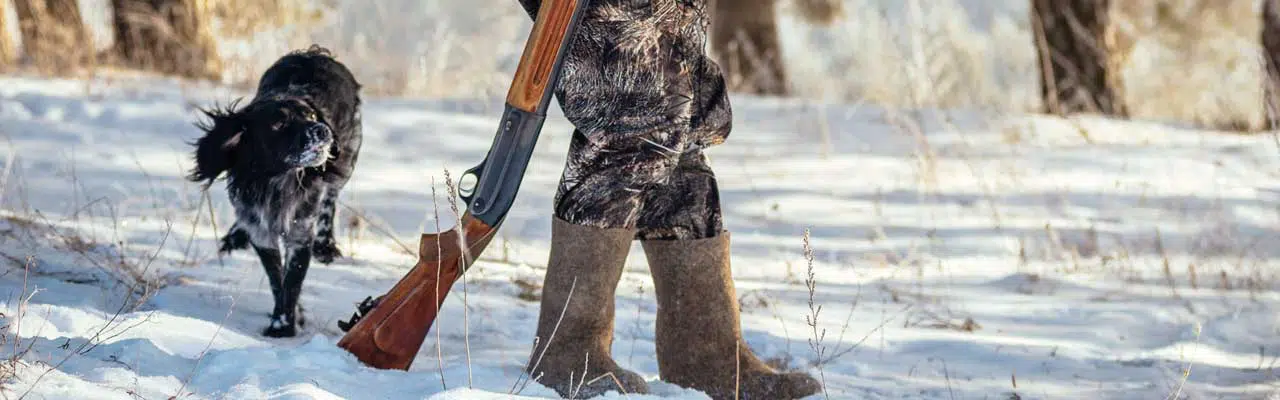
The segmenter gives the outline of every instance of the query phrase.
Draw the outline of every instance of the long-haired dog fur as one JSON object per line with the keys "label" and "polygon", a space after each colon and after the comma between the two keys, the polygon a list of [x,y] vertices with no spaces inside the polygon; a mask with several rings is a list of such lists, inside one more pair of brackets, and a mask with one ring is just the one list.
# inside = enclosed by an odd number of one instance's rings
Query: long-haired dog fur
{"label": "long-haired dog fur", "polygon": [[293,337],[305,322],[299,302],[302,285],[312,259],[327,264],[341,255],[334,239],[335,205],[340,192],[352,175],[362,142],[360,85],[348,69],[323,48],[313,45],[309,49],[290,52],[279,59],[261,76],[256,94],[250,103],[237,110],[235,101],[228,107],[201,110],[212,122],[196,124],[205,134],[194,143],[195,166],[187,179],[210,184],[225,172],[229,199],[235,210],[236,220],[221,241],[219,256],[238,249],[253,248],[265,270],[274,296],[274,308],[263,334],[270,337]]}

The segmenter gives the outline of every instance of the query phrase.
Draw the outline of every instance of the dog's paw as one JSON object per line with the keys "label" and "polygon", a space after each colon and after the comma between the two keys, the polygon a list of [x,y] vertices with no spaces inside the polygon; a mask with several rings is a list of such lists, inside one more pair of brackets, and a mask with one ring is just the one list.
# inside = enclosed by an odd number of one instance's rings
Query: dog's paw
{"label": "dog's paw", "polygon": [[269,326],[264,329],[262,333],[263,336],[275,338],[280,338],[293,337],[297,335],[297,325],[288,323],[281,318],[273,317]]}
{"label": "dog's paw", "polygon": [[285,325],[281,326],[269,326],[262,331],[263,336],[274,338],[284,338],[295,337],[297,334],[297,330],[295,326],[291,325]]}
{"label": "dog's paw", "polygon": [[313,243],[312,254],[313,258],[317,261],[324,264],[330,264],[336,259],[342,257],[342,253],[338,248],[335,242],[331,240],[326,240],[322,241],[317,241]]}
{"label": "dog's paw", "polygon": [[234,250],[245,249],[249,247],[249,238],[247,233],[242,230],[234,230],[221,238],[221,245],[219,249],[219,254],[228,254]]}

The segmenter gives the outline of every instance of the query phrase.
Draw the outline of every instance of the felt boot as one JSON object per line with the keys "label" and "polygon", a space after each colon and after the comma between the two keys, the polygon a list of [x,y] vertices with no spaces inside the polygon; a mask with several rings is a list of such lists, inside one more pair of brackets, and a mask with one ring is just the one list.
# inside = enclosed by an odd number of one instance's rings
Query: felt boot
{"label": "felt boot", "polygon": [[656,355],[662,380],[682,387],[703,391],[713,399],[768,400],[798,399],[821,391],[820,383],[808,374],[778,372],[759,359],[748,347],[741,335],[738,304],[730,269],[730,239],[728,231],[716,237],[692,240],[647,240],[641,241],[653,275],[658,306],[656,321]]}
{"label": "felt boot", "polygon": [[636,373],[620,368],[611,357],[615,307],[615,291],[636,231],[631,229],[602,229],[575,225],[557,218],[553,222],[551,250],[543,287],[537,333],[538,340],[528,366],[532,379],[568,398],[589,398],[612,391],[634,394],[648,392],[647,382]]}

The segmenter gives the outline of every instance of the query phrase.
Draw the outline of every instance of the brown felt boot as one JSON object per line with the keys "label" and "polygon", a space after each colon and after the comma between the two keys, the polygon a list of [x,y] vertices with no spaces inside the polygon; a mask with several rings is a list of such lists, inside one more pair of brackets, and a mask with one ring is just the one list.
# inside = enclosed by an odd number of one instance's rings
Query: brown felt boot
{"label": "brown felt boot", "polygon": [[738,303],[731,275],[729,254],[730,240],[728,231],[718,237],[694,240],[647,240],[642,242],[654,279],[658,308],[656,322],[656,353],[661,379],[672,384],[705,392],[713,399],[770,400],[798,399],[821,391],[820,383],[808,374],[778,372],[757,358],[741,337]]}
{"label": "brown felt boot", "polygon": [[636,373],[619,368],[611,357],[615,306],[615,291],[636,231],[631,229],[601,229],[575,225],[557,218],[553,221],[551,250],[543,288],[537,332],[538,341],[528,366],[531,378],[567,398],[589,398],[612,391],[623,393],[648,393],[648,386],[644,379]]}

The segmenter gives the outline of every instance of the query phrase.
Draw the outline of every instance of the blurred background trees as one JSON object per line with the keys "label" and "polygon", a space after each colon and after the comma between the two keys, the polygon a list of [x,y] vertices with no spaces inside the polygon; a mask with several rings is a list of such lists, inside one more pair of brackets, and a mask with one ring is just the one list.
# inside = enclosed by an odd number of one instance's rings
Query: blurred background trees
{"label": "blurred background trees", "polygon": [[133,68],[189,78],[216,79],[220,77],[220,67],[212,38],[205,20],[206,12],[200,8],[200,4],[205,2],[197,0],[111,0],[114,39],[113,54],[123,65]]}
{"label": "blurred background trees", "polygon": [[3,17],[8,14],[8,3],[4,1],[0,1],[0,71],[3,71],[11,66],[17,55],[17,50],[14,42],[7,33],[9,30],[7,19]]}
{"label": "blurred background trees", "polygon": [[85,65],[91,56],[91,50],[87,50],[88,37],[77,0],[14,0],[22,43],[22,50],[28,60],[40,67],[56,74],[62,74],[72,69]]}
{"label": "blurred background trees", "polygon": [[1092,112],[1123,117],[1126,113],[1115,73],[1109,71],[1108,45],[1105,36],[1109,28],[1110,0],[1031,0],[1031,27],[1037,52],[1041,94],[1044,112],[1061,115],[1083,112]]}
{"label": "blurred background trees", "polygon": [[[777,25],[777,5],[775,0],[710,0],[712,20],[710,32],[711,52],[724,73],[730,91],[757,95],[786,96],[791,92],[787,76]],[[793,0],[800,16],[808,22],[821,25],[829,25],[838,20],[842,12],[842,3],[838,0]]]}
{"label": "blurred background trees", "polygon": [[[708,45],[733,93],[875,104],[889,108],[963,108],[1014,113],[1035,112],[1064,116],[1091,112],[1111,117],[1185,121],[1205,127],[1250,131],[1271,128],[1280,108],[1280,20],[1273,0],[1175,0],[1123,1],[1103,0],[707,0],[711,18]],[[0,68],[65,76],[97,73],[113,68],[248,86],[281,53],[319,42],[344,57],[360,60],[354,65],[371,95],[488,96],[504,91],[530,24],[512,0],[4,0],[0,4]]]}
{"label": "blurred background trees", "polygon": [[1269,129],[1275,129],[1280,121],[1280,4],[1276,4],[1279,0],[1263,0],[1262,15],[1262,26],[1260,37],[1263,49],[1263,55],[1265,66],[1264,107],[1266,112]]}
{"label": "blurred background trees", "polygon": [[76,0],[12,0],[20,34],[20,45],[14,42],[7,33],[5,12],[10,0],[0,0],[0,67],[28,66],[47,74],[63,76],[105,65],[111,65],[189,78],[217,80],[220,76],[220,65],[201,5],[208,2],[201,0],[110,0],[112,31],[114,35],[114,47],[106,53],[98,52],[86,26],[81,4]]}
{"label": "blurred background trees", "polygon": [[712,50],[726,77],[726,83],[731,91],[750,94],[783,96],[787,94],[787,81],[778,36],[774,0],[711,0],[714,5],[710,36]]}

